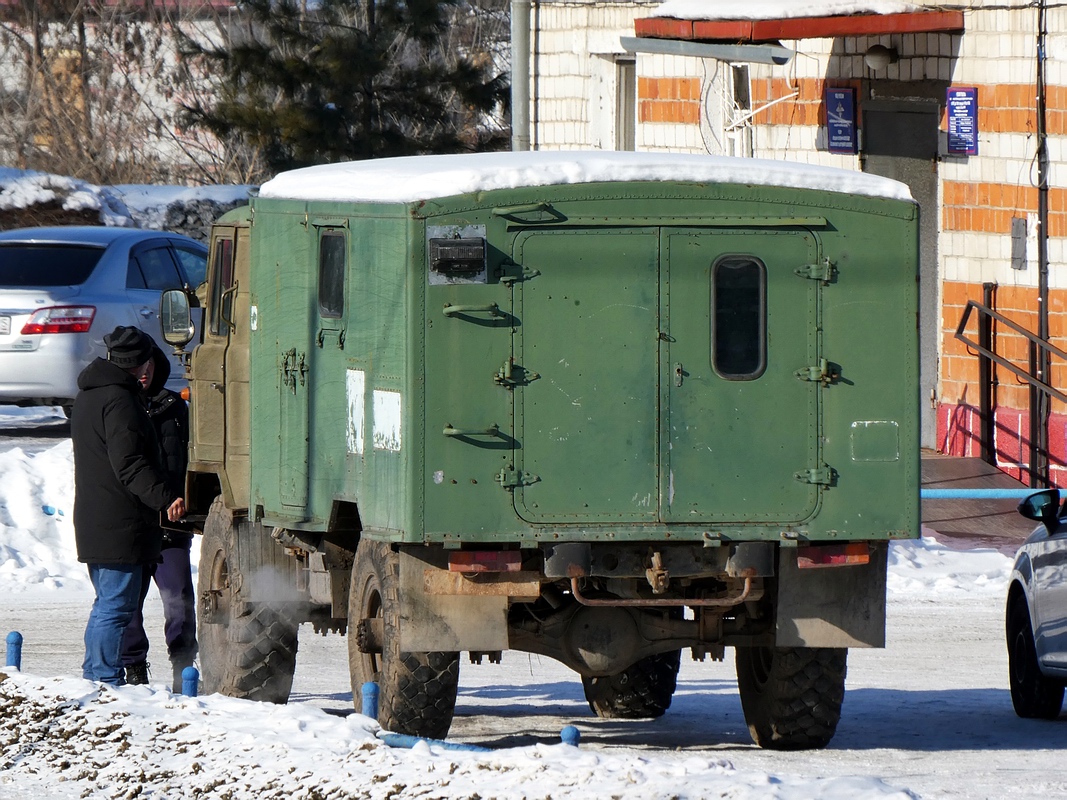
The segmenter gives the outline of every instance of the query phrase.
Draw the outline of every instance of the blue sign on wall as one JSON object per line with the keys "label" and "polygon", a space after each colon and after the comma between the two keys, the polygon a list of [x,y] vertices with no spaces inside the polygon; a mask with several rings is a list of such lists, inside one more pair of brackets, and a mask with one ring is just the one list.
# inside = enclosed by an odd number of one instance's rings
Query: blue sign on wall
{"label": "blue sign on wall", "polygon": [[978,155],[978,108],[976,87],[949,87],[947,91],[946,109],[948,130],[947,135],[947,152],[951,154]]}
{"label": "blue sign on wall", "polygon": [[828,152],[854,154],[858,151],[857,144],[855,102],[855,88],[825,88],[825,103],[827,120]]}

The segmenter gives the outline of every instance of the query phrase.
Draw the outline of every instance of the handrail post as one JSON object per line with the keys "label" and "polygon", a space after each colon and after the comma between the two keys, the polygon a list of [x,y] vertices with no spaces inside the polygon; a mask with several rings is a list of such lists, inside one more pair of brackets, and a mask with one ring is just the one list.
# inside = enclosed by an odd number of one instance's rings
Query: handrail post
{"label": "handrail post", "polygon": [[1029,451],[1028,461],[1029,485],[1033,488],[1043,488],[1047,485],[1043,477],[1041,466],[1041,447],[1043,438],[1041,434],[1041,393],[1036,383],[1039,373],[1039,350],[1037,341],[1029,340],[1029,368],[1030,374],[1034,381],[1029,384]]}
{"label": "handrail post", "polygon": [[[995,425],[993,408],[994,398],[992,367],[992,360],[980,350],[979,357],[980,447],[982,460],[994,466],[996,465],[996,458],[994,438]],[[979,343],[986,352],[994,352],[992,332],[993,326],[993,318],[986,314],[979,313],[978,320]],[[994,300],[995,283],[985,282],[983,286],[983,304],[987,307],[992,308]]]}

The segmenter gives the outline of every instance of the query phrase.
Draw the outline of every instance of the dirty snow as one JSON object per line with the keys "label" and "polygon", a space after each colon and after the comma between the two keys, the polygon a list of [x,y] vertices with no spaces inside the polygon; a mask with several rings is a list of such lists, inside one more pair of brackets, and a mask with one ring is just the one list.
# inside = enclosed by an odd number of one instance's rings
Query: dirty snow
{"label": "dirty snow", "polygon": [[895,14],[933,10],[920,5],[892,0],[667,0],[648,16],[692,20],[757,20],[857,15],[864,14]]}

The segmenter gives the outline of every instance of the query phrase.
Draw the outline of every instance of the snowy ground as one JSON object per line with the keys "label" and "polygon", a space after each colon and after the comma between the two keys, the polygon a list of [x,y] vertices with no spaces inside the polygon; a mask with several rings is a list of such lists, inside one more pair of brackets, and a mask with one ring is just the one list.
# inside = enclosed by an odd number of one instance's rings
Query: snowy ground
{"label": "snowy ground", "polygon": [[[73,556],[71,454],[58,414],[0,408],[0,432],[32,425],[29,437],[0,437],[0,634],[17,629],[24,637],[21,672],[9,669],[0,681],[0,800],[71,798],[520,798],[1002,798],[1067,797],[1067,774],[1062,765],[1067,730],[1062,722],[1025,721],[1014,716],[1007,691],[1001,603],[1010,560],[994,550],[953,551],[930,539],[892,546],[888,641],[885,650],[852,650],[843,718],[830,748],[819,752],[769,753],[752,746],[744,725],[729,652],[725,663],[683,661],[678,691],[668,715],[654,722],[599,721],[588,712],[577,676],[550,660],[509,651],[501,665],[463,665],[459,702],[450,741],[485,747],[488,751],[456,751],[422,743],[412,750],[391,748],[378,741],[376,722],[351,712],[345,639],[303,630],[291,704],[280,708],[215,696],[185,699],[167,692],[164,683],[113,690],[80,680],[81,636],[91,599],[83,568]],[[150,637],[161,640],[161,612],[154,591],[147,612]],[[560,729],[574,724],[582,735],[578,748],[560,743]]]}

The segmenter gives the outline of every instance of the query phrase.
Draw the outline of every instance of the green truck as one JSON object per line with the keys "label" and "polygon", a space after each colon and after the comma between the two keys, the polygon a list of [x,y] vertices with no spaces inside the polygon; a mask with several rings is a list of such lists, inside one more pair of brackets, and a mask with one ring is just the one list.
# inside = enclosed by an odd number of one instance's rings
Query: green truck
{"label": "green truck", "polygon": [[382,727],[432,739],[446,736],[455,710],[461,652],[477,663],[511,649],[553,657],[579,673],[591,710],[607,718],[654,718],[671,703],[682,651],[719,660],[733,647],[743,711],[756,744],[775,749],[822,747],[835,733],[844,692],[847,648],[884,646],[888,542],[919,536],[917,301],[918,208],[901,184],[861,173],[763,161],[663,154],[538,152],[402,158],[315,167],[281,174],[213,227],[208,279],[197,300],[173,291],[163,299],[167,341],[180,346],[191,339],[190,306],[202,305],[202,334],[189,359],[191,434],[187,501],[203,532],[198,592],[204,687],[230,695],[284,703],[292,687],[300,623],[347,635],[354,703],[360,709],[364,682],[377,681]]}

